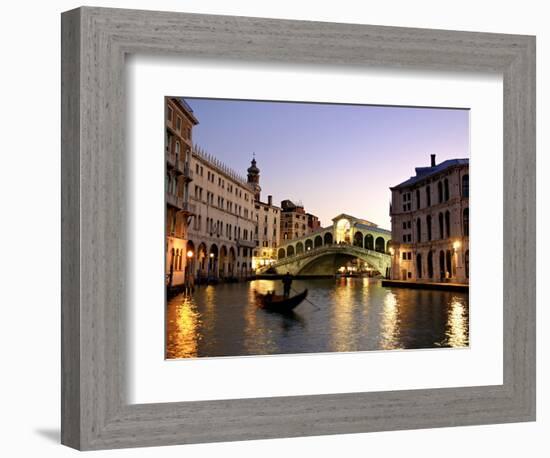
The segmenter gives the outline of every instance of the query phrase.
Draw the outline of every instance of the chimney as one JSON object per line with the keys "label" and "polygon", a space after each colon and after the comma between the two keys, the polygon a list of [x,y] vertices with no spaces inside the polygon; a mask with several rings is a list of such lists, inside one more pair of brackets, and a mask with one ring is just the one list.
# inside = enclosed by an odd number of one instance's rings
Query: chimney
{"label": "chimney", "polygon": [[431,167],[435,167],[436,165],[436,155],[434,154],[429,155],[431,156]]}
{"label": "chimney", "polygon": [[268,205],[270,205],[271,207],[272,203],[272,195],[268,195]]}

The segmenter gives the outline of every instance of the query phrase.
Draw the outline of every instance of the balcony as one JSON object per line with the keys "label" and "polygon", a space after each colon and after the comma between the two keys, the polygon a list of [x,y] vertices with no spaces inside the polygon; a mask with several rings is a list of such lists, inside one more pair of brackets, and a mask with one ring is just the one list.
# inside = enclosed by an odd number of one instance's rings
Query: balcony
{"label": "balcony", "polygon": [[180,161],[181,163],[182,164],[177,166],[180,167],[184,177],[187,181],[192,181],[194,177],[193,172],[190,167],[189,164],[184,162],[185,161]]}
{"label": "balcony", "polygon": [[183,202],[180,210],[188,215],[195,215],[196,213],[196,205],[188,202]]}
{"label": "balcony", "polygon": [[167,150],[166,153],[166,159],[168,167],[174,169],[176,173],[181,174],[188,181],[192,181],[194,176],[192,171],[189,165],[183,158],[178,156],[178,155]]}
{"label": "balcony", "polygon": [[237,238],[236,241],[237,245],[240,246],[250,248],[254,248],[256,247],[256,243],[255,241],[247,240],[241,238]]}
{"label": "balcony", "polygon": [[183,208],[184,204],[183,197],[180,197],[173,194],[167,193],[166,194],[166,204],[177,208],[181,210]]}
{"label": "balcony", "polygon": [[176,167],[177,157],[176,159],[176,154],[171,152],[167,149],[166,152],[166,160],[169,167],[174,168]]}

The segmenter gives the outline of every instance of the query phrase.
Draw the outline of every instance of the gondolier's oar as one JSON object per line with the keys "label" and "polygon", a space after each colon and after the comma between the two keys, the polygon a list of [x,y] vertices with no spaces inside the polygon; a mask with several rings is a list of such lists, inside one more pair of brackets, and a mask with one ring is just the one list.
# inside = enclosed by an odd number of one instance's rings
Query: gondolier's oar
{"label": "gondolier's oar", "polygon": [[[313,306],[317,309],[315,310],[320,310],[320,307],[319,307],[308,299],[307,300],[307,297],[303,299],[308,302]],[[293,288],[291,286],[291,290],[295,293],[298,294],[301,294]]]}

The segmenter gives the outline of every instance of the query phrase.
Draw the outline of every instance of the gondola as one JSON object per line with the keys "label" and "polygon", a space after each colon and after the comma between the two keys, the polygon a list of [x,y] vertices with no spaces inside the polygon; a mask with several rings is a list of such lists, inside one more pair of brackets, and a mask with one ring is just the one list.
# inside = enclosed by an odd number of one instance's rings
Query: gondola
{"label": "gondola", "polygon": [[306,299],[308,292],[307,288],[303,292],[291,297],[286,297],[281,295],[271,294],[263,294],[256,292],[256,297],[258,305],[261,308],[269,311],[283,313],[289,313],[303,301]]}

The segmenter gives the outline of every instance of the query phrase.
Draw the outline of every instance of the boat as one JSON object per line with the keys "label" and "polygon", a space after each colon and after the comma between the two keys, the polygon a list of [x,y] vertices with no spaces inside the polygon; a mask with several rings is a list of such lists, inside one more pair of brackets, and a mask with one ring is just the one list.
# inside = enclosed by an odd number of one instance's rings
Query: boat
{"label": "boat", "polygon": [[264,294],[256,292],[256,297],[258,305],[261,308],[270,311],[282,313],[289,313],[302,302],[306,299],[308,292],[307,288],[303,292],[291,297],[287,297],[270,293]]}

